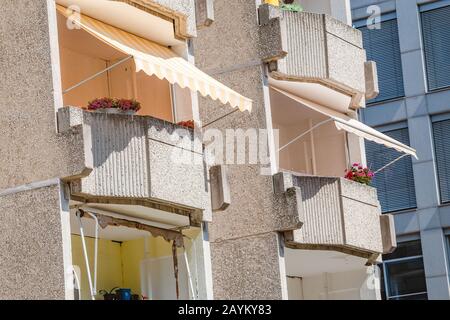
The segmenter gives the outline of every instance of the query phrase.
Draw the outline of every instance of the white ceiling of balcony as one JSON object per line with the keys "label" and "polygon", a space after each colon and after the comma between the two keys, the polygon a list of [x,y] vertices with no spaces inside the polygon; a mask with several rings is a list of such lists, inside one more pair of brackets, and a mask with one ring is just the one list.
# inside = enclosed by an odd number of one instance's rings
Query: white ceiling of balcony
{"label": "white ceiling of balcony", "polygon": [[333,273],[357,270],[365,268],[366,259],[334,251],[308,250],[304,250],[285,248],[286,273],[288,276],[305,277],[326,273]]}
{"label": "white ceiling of balcony", "polygon": [[348,113],[352,98],[348,95],[332,89],[324,85],[316,83],[302,82],[295,81],[277,80],[269,76],[269,84],[272,86],[295,95],[307,100],[312,101],[316,103],[345,114]]}
{"label": "white ceiling of balcony", "polygon": [[[134,205],[106,204],[87,204],[81,207],[84,210],[95,214],[99,214],[121,219],[138,222],[147,225],[163,229],[172,230],[176,230],[190,225],[189,217],[181,215],[166,212],[146,207]],[[127,241],[149,236],[149,232],[122,226],[109,226],[104,229],[100,228],[99,233],[99,238],[104,239],[118,241]],[[85,235],[91,237],[95,237],[95,223],[93,219],[89,218],[83,218],[82,221]],[[70,217],[71,223],[71,233],[80,235],[79,223],[74,210],[72,208]]]}
{"label": "white ceiling of balcony", "polygon": [[173,46],[182,45],[185,43],[175,38],[174,27],[172,22],[158,17],[127,4],[121,2],[108,0],[56,0],[56,3],[68,8],[68,7],[75,6],[80,8],[81,14],[86,15],[126,31],[133,34],[153,41],[166,46]]}

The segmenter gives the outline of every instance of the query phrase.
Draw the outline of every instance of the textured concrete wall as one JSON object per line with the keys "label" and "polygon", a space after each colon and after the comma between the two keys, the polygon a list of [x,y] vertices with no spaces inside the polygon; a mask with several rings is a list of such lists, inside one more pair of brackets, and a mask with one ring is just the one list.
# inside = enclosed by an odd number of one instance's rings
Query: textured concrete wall
{"label": "textured concrete wall", "polygon": [[59,186],[52,186],[8,195],[0,196],[0,281],[2,288],[0,292],[0,299],[65,299],[61,218],[59,202]]}
{"label": "textured concrete wall", "polygon": [[182,14],[187,17],[187,33],[195,37],[196,33],[196,27],[195,4],[195,0],[133,0],[138,3],[141,1],[145,3],[147,1],[156,3],[162,6],[166,7]]}
{"label": "textured concrete wall", "polygon": [[56,135],[54,86],[52,71],[52,64],[59,64],[51,56],[48,10],[46,0],[29,1],[23,0],[6,0],[1,2],[0,17],[0,51],[2,58],[0,62],[0,126],[2,134],[0,136],[0,178],[0,190],[34,181],[46,180],[52,178],[76,175],[84,171],[84,158],[80,132]]}
{"label": "textured concrete wall", "polygon": [[[225,211],[213,213],[213,222],[209,225],[212,261],[214,298],[245,298],[249,299],[268,298],[277,299],[283,297],[286,285],[283,271],[282,260],[279,256],[279,244],[274,239],[278,230],[287,230],[299,227],[298,218],[295,214],[295,195],[275,195],[273,191],[272,177],[260,175],[261,165],[229,165],[228,169],[231,194],[231,204]],[[196,62],[198,66],[223,83],[252,99],[254,103],[251,114],[238,112],[228,116],[210,126],[222,130],[228,128],[266,128],[272,124],[266,114],[270,108],[264,100],[265,92],[261,62],[261,50],[258,24],[255,3],[247,0],[215,1],[215,21],[211,26],[198,31],[198,37],[194,43]],[[200,98],[201,121],[207,123],[231,111],[229,106],[223,106],[209,99]]]}
{"label": "textured concrete wall", "polygon": [[[280,252],[274,249],[280,247],[278,233],[268,233],[266,234],[232,240],[228,240],[221,242],[214,242],[211,244],[212,258],[212,266],[214,285],[214,299],[282,299],[283,297],[280,288],[280,278],[284,276],[280,272],[280,264],[279,266]],[[231,275],[226,273],[230,271]]]}
{"label": "textured concrete wall", "polygon": [[364,64],[367,56],[362,48],[362,37],[359,31],[328,15],[305,12],[299,13],[282,11],[277,15],[271,13],[276,9],[267,5],[260,8],[260,12],[266,16],[262,16],[260,34],[264,57],[269,60],[276,59],[283,56],[283,51],[288,54],[278,61],[278,71],[290,78],[308,81],[326,82],[336,87],[352,93],[365,93],[365,83]]}
{"label": "textured concrete wall", "polygon": [[204,162],[201,141],[192,130],[158,119],[147,116],[108,114],[97,112],[87,112],[71,106],[58,110],[59,128],[61,132],[71,131],[75,128],[83,132],[86,154],[85,162],[94,169],[87,177],[81,179],[81,189],[76,192],[95,197],[146,198],[155,199],[160,202],[171,203],[201,210],[205,210],[205,219],[210,220],[209,206],[209,195],[206,186],[205,174],[206,170]]}
{"label": "textured concrete wall", "polygon": [[340,178],[308,177],[295,177],[293,182],[299,193],[300,204],[298,210],[303,227],[293,232],[293,239],[290,239],[300,247],[325,248],[329,248],[337,250],[343,250],[368,257],[373,253],[383,253],[380,218],[380,209],[375,189],[367,186]]}

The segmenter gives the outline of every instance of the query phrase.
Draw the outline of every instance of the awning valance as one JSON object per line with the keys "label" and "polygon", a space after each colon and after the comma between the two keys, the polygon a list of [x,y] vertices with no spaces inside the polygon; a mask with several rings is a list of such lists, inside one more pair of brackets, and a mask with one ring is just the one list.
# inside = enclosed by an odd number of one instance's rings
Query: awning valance
{"label": "awning valance", "polygon": [[229,88],[200,70],[181,57],[176,54],[169,48],[129,33],[120,29],[84,15],[77,14],[71,17],[71,10],[59,5],[56,7],[60,13],[84,30],[100,40],[120,51],[134,57],[137,72],[142,71],[149,75],[154,75],[161,79],[165,79],[172,84],[177,84],[183,88],[188,88],[199,93],[203,96],[209,96],[214,100],[218,100],[225,104],[230,104],[233,108],[237,107],[242,111],[246,110],[251,111],[252,105],[252,101]]}
{"label": "awning valance", "polygon": [[348,116],[339,112],[307,100],[285,91],[272,87],[270,88],[284,95],[306,107],[323,115],[331,118],[334,122],[338,130],[344,130],[350,133],[352,133],[358,136],[396,150],[403,153],[408,154],[417,158],[416,150],[384,134],[366,125],[361,122],[351,118]]}

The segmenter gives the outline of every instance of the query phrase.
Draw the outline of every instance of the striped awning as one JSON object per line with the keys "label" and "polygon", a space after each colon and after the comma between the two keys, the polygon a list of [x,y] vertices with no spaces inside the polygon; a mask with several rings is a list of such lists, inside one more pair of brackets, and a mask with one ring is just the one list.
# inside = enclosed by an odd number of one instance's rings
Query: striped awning
{"label": "striped awning", "polygon": [[410,155],[417,159],[416,150],[382,133],[368,126],[363,123],[337,111],[307,100],[291,93],[277,88],[271,85],[271,89],[272,89],[281,94],[282,94],[304,106],[333,120],[337,129],[340,130],[344,130],[365,139],[385,146],[389,148],[392,148],[402,153]]}
{"label": "striped awning", "polygon": [[253,101],[243,96],[214,79],[194,66],[167,47],[163,46],[151,41],[129,33],[125,31],[87,16],[74,12],[58,4],[56,9],[73,23],[100,40],[120,51],[133,57],[135,62],[137,72],[142,71],[151,76],[154,75],[161,79],[165,79],[172,84],[176,84],[183,88],[188,88],[193,91],[199,92],[203,96],[209,96],[214,100],[218,100],[224,104],[230,104],[233,108],[237,107],[242,111],[246,110],[251,111]]}

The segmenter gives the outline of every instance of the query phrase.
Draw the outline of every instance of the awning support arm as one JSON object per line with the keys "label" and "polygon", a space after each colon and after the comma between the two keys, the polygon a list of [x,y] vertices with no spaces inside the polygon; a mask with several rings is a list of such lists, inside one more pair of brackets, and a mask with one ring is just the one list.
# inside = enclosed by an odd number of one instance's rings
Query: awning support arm
{"label": "awning support arm", "polygon": [[189,281],[189,285],[190,287],[193,300],[197,300],[196,299],[195,293],[193,285],[192,276],[190,268],[188,259],[187,252],[186,248],[184,246],[183,251],[184,251],[183,253],[185,261],[187,272],[188,277]]}
{"label": "awning support arm", "polygon": [[[91,297],[92,300],[95,300],[96,290],[95,285],[96,287],[96,279],[97,271],[95,270],[94,275],[95,279],[95,283],[93,284],[92,278],[87,250],[84,231],[81,218],[84,211],[80,210],[76,211],[76,215],[78,219],[80,229],[80,233],[82,242],[83,252],[85,260],[86,268],[88,279],[90,289]],[[97,267],[98,240],[98,223],[97,219],[95,219],[96,223],[96,230],[95,253],[95,268]]]}
{"label": "awning support arm", "polygon": [[127,57],[121,60],[91,76],[85,79],[71,87],[63,91],[63,94],[66,94],[74,89],[75,89],[89,81],[94,79],[99,76],[125,62],[133,58],[133,56],[127,56]]}
{"label": "awning support arm", "polygon": [[374,172],[374,174],[376,174],[382,171],[396,162],[409,155],[410,154],[403,154],[394,160],[390,162],[386,165]]}
{"label": "awning support arm", "polygon": [[217,118],[202,126],[202,129],[207,127],[216,122],[223,119],[224,118],[240,110],[237,108],[236,108],[230,112],[225,114],[226,115],[221,116],[218,118]]}
{"label": "awning support arm", "polygon": [[194,260],[193,258],[195,265],[195,299],[196,301],[199,297],[198,292],[198,274],[197,251],[196,244],[193,239],[185,235],[182,236],[187,239],[191,242],[191,248],[193,248]]}
{"label": "awning support arm", "polygon": [[296,137],[289,142],[278,149],[278,152],[282,151],[284,149],[296,141],[308,134],[315,129],[329,122],[335,120],[332,118],[330,118],[316,124],[306,131]]}

